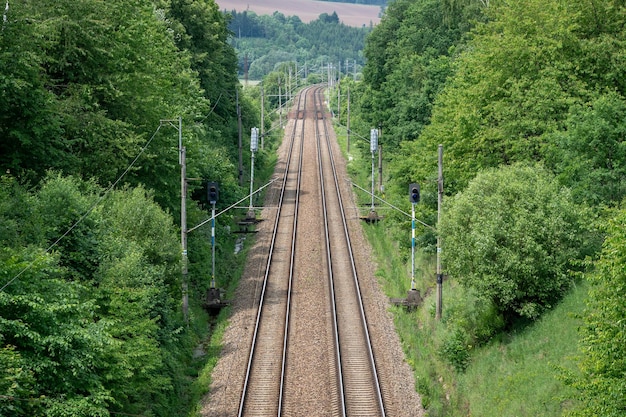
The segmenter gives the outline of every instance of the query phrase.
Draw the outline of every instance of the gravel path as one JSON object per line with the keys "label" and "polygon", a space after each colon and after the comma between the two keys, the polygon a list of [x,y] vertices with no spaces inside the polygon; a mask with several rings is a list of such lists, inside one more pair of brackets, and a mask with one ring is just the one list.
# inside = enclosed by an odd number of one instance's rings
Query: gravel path
{"label": "gravel path", "polygon": [[[411,417],[424,416],[419,396],[415,391],[413,372],[405,361],[400,342],[393,325],[393,320],[388,310],[388,299],[381,290],[375,275],[376,265],[372,262],[373,256],[369,245],[363,234],[361,221],[358,217],[353,193],[348,184],[344,160],[336,143],[334,132],[330,132],[334,145],[335,162],[339,171],[341,191],[349,218],[350,237],[354,248],[361,289],[366,301],[365,307],[376,360],[388,416]],[[224,335],[221,356],[213,371],[210,391],[203,401],[201,416],[228,417],[237,415],[256,315],[271,232],[280,181],[276,182],[267,193],[264,210],[260,216],[266,220],[257,225],[256,244],[249,250],[246,268],[232,304],[232,314],[229,326]],[[279,161],[276,168],[277,175],[283,174],[287,148],[285,142],[279,150]],[[309,408],[305,413],[305,403],[299,415],[308,417],[329,415],[321,408],[317,413]],[[309,369],[297,376],[306,387],[308,374],[313,381],[320,378]],[[326,355],[322,350],[317,352],[313,342],[309,350],[321,358]],[[286,127],[288,133],[294,126],[294,120],[290,119]],[[299,393],[304,400],[316,391]],[[301,329],[306,329],[306,323],[298,323]],[[315,288],[316,283],[310,280],[311,289]],[[309,268],[315,270],[315,260]],[[316,384],[316,390],[324,389]],[[320,258],[312,256],[312,260]]]}

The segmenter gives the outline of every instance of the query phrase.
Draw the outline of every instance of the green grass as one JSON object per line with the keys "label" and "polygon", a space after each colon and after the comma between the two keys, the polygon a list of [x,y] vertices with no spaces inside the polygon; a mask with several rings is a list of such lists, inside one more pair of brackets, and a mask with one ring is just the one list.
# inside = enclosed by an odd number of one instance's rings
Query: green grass
{"label": "green grass", "polygon": [[[416,389],[422,397],[422,402],[429,416],[453,416],[452,409],[449,399],[454,393],[451,389],[455,384],[456,375],[452,368],[442,360],[437,350],[439,345],[436,339],[444,326],[434,319],[434,297],[431,295],[426,298],[422,307],[413,311],[408,311],[401,307],[392,307],[394,322],[402,344],[406,360],[413,367],[416,383]],[[410,287],[410,258],[403,260],[397,249],[397,243],[389,241],[387,230],[383,223],[365,226],[365,232],[373,247],[378,265],[377,276],[386,294],[390,297],[405,297]],[[434,274],[416,274],[417,287],[422,294],[433,293],[435,281]],[[435,263],[427,256],[421,255],[416,257],[422,271],[435,268]]]}
{"label": "green grass", "polygon": [[204,345],[206,354],[204,366],[200,369],[198,375],[194,380],[190,391],[190,395],[195,405],[194,409],[187,415],[190,417],[200,417],[202,405],[201,399],[208,393],[212,380],[212,372],[218,361],[221,353],[223,336],[229,322],[228,322],[231,312],[231,308],[229,307],[220,311],[215,321],[209,338]]}
{"label": "green grass", "polygon": [[531,416],[560,416],[563,410],[570,405],[573,391],[561,381],[562,368],[571,369],[575,367],[574,357],[577,353],[578,334],[577,329],[582,323],[578,317],[582,313],[588,285],[579,285],[570,292],[557,307],[545,314],[539,321],[528,327],[509,334],[501,334],[501,340],[477,351],[469,367],[464,374],[459,376],[459,392],[467,406],[470,415],[477,417],[484,416],[518,417]]}

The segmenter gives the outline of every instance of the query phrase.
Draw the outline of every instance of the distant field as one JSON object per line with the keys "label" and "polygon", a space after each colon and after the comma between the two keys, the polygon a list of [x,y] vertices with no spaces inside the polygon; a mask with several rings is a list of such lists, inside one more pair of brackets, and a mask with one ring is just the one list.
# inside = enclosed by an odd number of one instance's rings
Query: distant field
{"label": "distant field", "polygon": [[374,6],[310,0],[215,0],[220,9],[229,11],[234,10],[241,12],[248,10],[256,13],[260,15],[270,15],[277,11],[287,16],[297,16],[304,22],[309,22],[318,18],[319,15],[324,13],[331,14],[336,11],[340,21],[349,26],[360,27],[364,25],[369,27],[370,23],[376,25],[380,20],[379,14],[381,10],[379,6]]}

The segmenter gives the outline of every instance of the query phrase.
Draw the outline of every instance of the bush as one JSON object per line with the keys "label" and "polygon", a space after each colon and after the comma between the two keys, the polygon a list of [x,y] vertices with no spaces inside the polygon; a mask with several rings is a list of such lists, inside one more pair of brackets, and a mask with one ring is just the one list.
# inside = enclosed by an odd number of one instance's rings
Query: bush
{"label": "bush", "polygon": [[464,371],[470,363],[470,351],[472,346],[470,343],[470,337],[463,328],[455,328],[444,340],[442,348],[442,357],[458,371]]}
{"label": "bush", "polygon": [[442,338],[440,350],[443,359],[458,371],[464,371],[469,364],[472,350],[482,345],[491,339],[491,337],[504,327],[504,322],[501,315],[490,301],[477,296],[472,289],[456,288],[446,297],[446,307],[442,319],[446,329]]}
{"label": "bush", "polygon": [[486,171],[476,177],[469,185],[465,191],[450,199],[445,210],[440,229],[444,244],[443,261],[450,275],[458,280],[465,287],[474,289],[478,295],[491,301],[497,310],[509,320],[519,316],[534,319],[560,299],[571,285],[577,261],[583,257],[585,245],[586,229],[583,219],[584,210],[573,203],[568,190],[559,188],[553,177],[540,166],[513,165]]}
{"label": "bush", "polygon": [[607,236],[600,259],[596,263],[596,270],[588,276],[592,285],[587,302],[587,308],[583,317],[585,323],[581,330],[580,352],[581,356],[579,365],[581,373],[572,377],[568,382],[579,390],[579,402],[570,415],[575,417],[590,416],[601,416],[612,417],[623,416],[626,409],[626,333],[626,269],[626,210],[622,209],[616,215],[606,226]]}

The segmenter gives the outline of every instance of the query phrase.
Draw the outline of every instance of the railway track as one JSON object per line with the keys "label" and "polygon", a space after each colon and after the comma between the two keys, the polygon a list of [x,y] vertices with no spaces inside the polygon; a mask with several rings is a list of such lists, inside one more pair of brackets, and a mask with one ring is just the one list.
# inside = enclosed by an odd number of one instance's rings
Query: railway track
{"label": "railway track", "polygon": [[[385,416],[385,411],[363,304],[354,257],[343,204],[328,131],[328,125],[323,113],[318,112],[316,119],[320,184],[322,188],[322,194],[325,230],[328,258],[328,272],[332,289],[332,308],[336,311],[335,320],[338,341],[337,345],[345,412],[349,416]],[[321,94],[314,96],[318,102],[317,108],[323,107]]]}
{"label": "railway track", "polygon": [[239,409],[238,416],[385,416],[385,409],[359,287],[358,278],[329,137],[321,87],[309,87],[298,96],[296,110],[298,116],[288,137],[290,142],[272,234]]}

